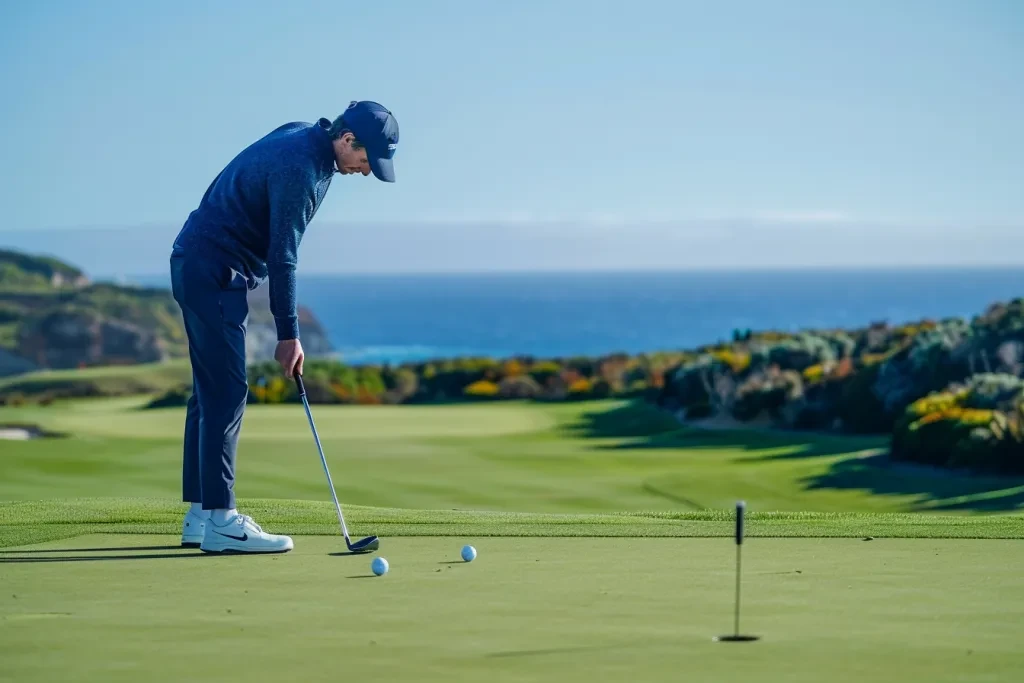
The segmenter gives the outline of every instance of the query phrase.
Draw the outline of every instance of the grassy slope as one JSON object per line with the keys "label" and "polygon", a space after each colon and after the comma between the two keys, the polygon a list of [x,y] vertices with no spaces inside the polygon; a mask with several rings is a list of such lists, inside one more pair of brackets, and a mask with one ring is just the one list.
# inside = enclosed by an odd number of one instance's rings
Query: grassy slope
{"label": "grassy slope", "polygon": [[[894,471],[877,465],[876,458],[860,457],[883,445],[885,440],[699,431],[685,428],[647,407],[607,400],[599,403],[540,405],[502,403],[453,406],[365,407],[314,406],[313,412],[340,497],[347,504],[414,509],[464,509],[575,514],[632,511],[672,512],[730,508],[736,499],[746,499],[751,511],[832,512],[1017,512],[1024,500],[1024,481],[987,478],[965,479],[930,473]],[[4,443],[0,457],[0,500],[56,499],[86,497],[142,497],[178,500],[183,409],[139,410],[145,399],[131,398],[0,409],[0,421],[36,422],[52,430],[71,434],[68,438]],[[249,406],[243,426],[236,491],[242,497],[330,501],[315,445],[301,405]]]}
{"label": "grassy slope", "polygon": [[[165,362],[122,366],[106,366],[94,368],[38,371],[4,378],[0,378],[0,392],[7,394],[18,392],[29,395],[73,385],[91,384],[108,392],[125,391],[158,393],[191,381],[191,370],[188,359],[181,358]],[[6,411],[0,409],[0,422],[9,421]]]}

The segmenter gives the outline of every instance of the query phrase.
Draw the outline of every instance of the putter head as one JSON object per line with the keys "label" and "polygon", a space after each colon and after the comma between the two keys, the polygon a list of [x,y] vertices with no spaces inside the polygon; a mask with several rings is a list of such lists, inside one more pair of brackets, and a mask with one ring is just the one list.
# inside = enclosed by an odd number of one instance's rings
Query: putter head
{"label": "putter head", "polygon": [[376,551],[379,547],[379,539],[376,535],[364,538],[348,546],[349,550],[353,552],[371,552]]}

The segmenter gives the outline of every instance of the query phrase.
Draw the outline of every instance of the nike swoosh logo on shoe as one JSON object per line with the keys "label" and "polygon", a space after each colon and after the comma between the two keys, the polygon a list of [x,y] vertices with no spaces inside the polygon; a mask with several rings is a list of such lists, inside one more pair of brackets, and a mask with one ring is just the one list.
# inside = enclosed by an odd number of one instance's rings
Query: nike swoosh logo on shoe
{"label": "nike swoosh logo on shoe", "polygon": [[248,537],[247,533],[243,533],[243,536],[235,536],[226,534],[219,532],[214,532],[219,535],[236,540],[243,541],[247,541]]}

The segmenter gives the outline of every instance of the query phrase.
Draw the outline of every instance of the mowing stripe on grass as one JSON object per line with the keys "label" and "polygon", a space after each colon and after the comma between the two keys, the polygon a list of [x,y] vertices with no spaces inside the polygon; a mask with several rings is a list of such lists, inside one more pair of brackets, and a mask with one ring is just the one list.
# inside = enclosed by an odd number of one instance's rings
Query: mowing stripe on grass
{"label": "mowing stripe on grass", "polygon": [[[357,535],[376,534],[386,537],[419,536],[618,537],[726,537],[734,534],[733,511],[629,512],[610,514],[553,514],[450,510],[423,510],[346,506],[352,532]],[[161,499],[89,498],[83,499],[0,503],[0,548],[93,533],[178,534],[186,505]],[[755,537],[823,538],[828,537],[1024,539],[1024,515],[976,516],[942,516],[907,513],[806,513],[753,511],[746,515],[746,536]],[[238,506],[270,531],[295,535],[333,535],[339,533],[332,503],[301,500],[241,499]]]}

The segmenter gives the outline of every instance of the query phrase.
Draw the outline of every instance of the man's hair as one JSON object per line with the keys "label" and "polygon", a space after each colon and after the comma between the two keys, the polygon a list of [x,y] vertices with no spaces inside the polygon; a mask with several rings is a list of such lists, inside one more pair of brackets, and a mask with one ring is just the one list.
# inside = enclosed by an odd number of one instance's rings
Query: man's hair
{"label": "man's hair", "polygon": [[[332,140],[340,138],[347,132],[352,132],[346,125],[343,115],[339,115],[333,122],[328,132]],[[357,138],[352,141],[352,149],[362,149],[364,146]]]}

